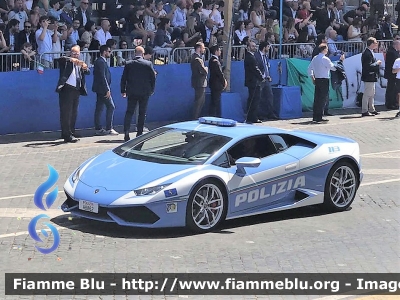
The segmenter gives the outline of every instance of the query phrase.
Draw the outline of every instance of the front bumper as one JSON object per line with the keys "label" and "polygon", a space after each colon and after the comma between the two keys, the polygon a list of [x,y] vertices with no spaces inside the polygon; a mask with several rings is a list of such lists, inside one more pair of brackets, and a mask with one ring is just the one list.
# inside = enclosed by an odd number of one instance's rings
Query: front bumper
{"label": "front bumper", "polygon": [[[122,206],[111,206],[99,205],[98,213],[89,212],[79,209],[79,202],[66,192],[67,200],[62,204],[61,209],[65,212],[69,212],[73,215],[89,219],[105,222],[117,223],[118,225],[125,226],[149,228],[180,227],[184,227],[186,223],[186,207],[187,201],[175,201],[172,199],[168,201],[163,201],[146,204]],[[177,207],[171,212],[169,212],[172,203]],[[83,200],[92,201],[89,199],[80,199]]]}

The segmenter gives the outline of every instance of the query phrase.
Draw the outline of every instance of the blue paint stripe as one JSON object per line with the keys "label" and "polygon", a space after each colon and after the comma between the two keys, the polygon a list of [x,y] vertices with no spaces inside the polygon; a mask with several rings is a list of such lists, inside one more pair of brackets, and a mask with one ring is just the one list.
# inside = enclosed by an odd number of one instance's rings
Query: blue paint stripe
{"label": "blue paint stripe", "polygon": [[252,184],[236,189],[230,190],[230,194],[252,188],[259,185],[263,185],[272,182],[288,177],[298,174],[327,165],[335,161],[337,159],[336,158],[325,162],[311,166],[289,173],[281,175],[268,179]]}

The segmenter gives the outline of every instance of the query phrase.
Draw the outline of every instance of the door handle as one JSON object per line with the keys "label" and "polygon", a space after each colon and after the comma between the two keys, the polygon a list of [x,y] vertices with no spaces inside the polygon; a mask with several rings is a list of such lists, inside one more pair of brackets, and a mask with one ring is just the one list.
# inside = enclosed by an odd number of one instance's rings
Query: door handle
{"label": "door handle", "polygon": [[285,171],[289,171],[295,169],[296,169],[297,165],[296,163],[288,165],[285,167]]}

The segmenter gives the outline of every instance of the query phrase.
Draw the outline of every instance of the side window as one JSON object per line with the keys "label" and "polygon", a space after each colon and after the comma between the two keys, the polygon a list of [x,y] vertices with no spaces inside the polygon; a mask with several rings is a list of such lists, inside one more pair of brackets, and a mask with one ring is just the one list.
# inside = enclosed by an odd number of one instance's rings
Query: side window
{"label": "side window", "polygon": [[250,157],[263,158],[276,153],[274,146],[268,136],[255,136],[257,137],[252,137],[244,140],[235,145],[230,149],[228,151],[229,160],[232,165],[234,165],[236,160],[243,157]]}
{"label": "side window", "polygon": [[215,160],[212,164],[223,168],[229,168],[230,166],[230,162],[228,156],[226,152],[224,152],[220,157]]}
{"label": "side window", "polygon": [[288,147],[288,146],[284,139],[279,135],[270,135],[270,138],[274,145],[277,151],[280,152],[285,151]]}

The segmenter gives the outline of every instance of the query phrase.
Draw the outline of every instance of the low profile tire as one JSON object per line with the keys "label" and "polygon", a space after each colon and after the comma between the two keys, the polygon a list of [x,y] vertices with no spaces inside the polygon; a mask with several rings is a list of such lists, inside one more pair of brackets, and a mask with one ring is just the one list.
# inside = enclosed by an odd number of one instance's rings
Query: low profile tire
{"label": "low profile tire", "polygon": [[186,216],[186,225],[191,230],[200,233],[208,232],[213,230],[225,219],[227,211],[227,201],[225,192],[221,184],[211,180],[206,180],[197,184],[190,195],[187,205]]}
{"label": "low profile tire", "polygon": [[332,167],[327,177],[325,185],[324,200],[324,204],[325,208],[331,211],[343,211],[347,209],[352,203],[355,197],[356,193],[359,183],[357,173],[354,167],[349,163],[345,161],[339,161]]}

